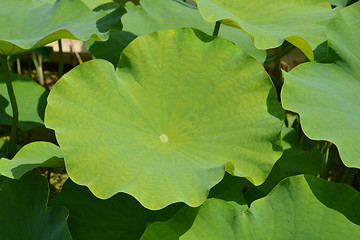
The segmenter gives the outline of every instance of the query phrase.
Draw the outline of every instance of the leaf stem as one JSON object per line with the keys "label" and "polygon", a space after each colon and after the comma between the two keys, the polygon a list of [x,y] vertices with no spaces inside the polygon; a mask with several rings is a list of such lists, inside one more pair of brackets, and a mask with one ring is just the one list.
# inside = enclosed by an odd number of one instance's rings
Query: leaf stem
{"label": "leaf stem", "polygon": [[60,79],[62,77],[63,73],[63,52],[61,38],[59,41],[58,39],[59,55],[59,63],[58,78]]}
{"label": "leaf stem", "polygon": [[9,97],[12,109],[13,116],[12,119],[12,124],[10,136],[10,141],[8,151],[8,158],[11,158],[10,159],[15,155],[17,147],[17,136],[18,116],[18,108],[10,76],[10,74],[7,63],[7,56],[1,55],[2,70],[5,76],[5,79]]}
{"label": "leaf stem", "polygon": [[269,56],[264,63],[264,66],[268,66],[269,65],[275,61],[279,60],[280,59],[284,56],[286,55],[294,49],[296,48],[292,45],[291,45],[287,47],[283,49],[282,49],[273,55]]}
{"label": "leaf stem", "polygon": [[221,23],[219,22],[221,21],[216,21],[213,33],[213,36],[218,36],[219,31]]}
{"label": "leaf stem", "polygon": [[320,177],[326,180],[328,180],[330,167],[331,167],[332,161],[329,161],[329,151],[332,144],[333,143],[327,142],[325,142],[322,151],[323,157],[323,161],[322,172],[320,173]]}
{"label": "leaf stem", "polygon": [[19,56],[16,60],[17,65],[17,69],[18,75],[21,75],[21,65]]}

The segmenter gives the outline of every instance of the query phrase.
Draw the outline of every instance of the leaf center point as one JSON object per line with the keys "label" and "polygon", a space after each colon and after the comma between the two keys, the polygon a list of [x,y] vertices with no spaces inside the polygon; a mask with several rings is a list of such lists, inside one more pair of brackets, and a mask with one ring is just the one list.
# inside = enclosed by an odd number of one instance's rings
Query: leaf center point
{"label": "leaf center point", "polygon": [[163,143],[167,143],[169,139],[167,135],[166,134],[162,134],[161,136],[160,134],[160,139]]}

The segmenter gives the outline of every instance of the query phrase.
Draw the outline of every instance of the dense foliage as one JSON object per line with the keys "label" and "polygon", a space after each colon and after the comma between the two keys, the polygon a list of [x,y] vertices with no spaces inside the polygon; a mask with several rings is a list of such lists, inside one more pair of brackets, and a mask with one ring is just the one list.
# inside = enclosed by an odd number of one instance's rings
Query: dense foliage
{"label": "dense foliage", "polygon": [[[234,0],[197,0],[196,5],[177,0],[145,0],[131,2],[100,0],[1,0],[0,5],[0,54],[1,60],[0,83],[0,124],[11,129],[9,136],[0,138],[0,239],[76,239],[140,239],[144,240],[191,239],[360,239],[359,171],[360,165],[360,2],[340,0],[260,0],[256,1]],[[29,78],[12,72],[11,61],[30,51],[34,54],[45,45],[63,38],[82,40],[96,59],[80,64],[62,76],[50,91]],[[55,134],[57,141],[34,141],[26,145],[17,140],[19,134],[37,128]],[[281,68],[281,58],[297,47],[307,58],[290,71]],[[50,182],[51,171],[62,169],[69,177],[60,192],[50,191],[43,168]],[[60,58],[59,76],[63,68]],[[267,51],[275,48],[273,56]]]}

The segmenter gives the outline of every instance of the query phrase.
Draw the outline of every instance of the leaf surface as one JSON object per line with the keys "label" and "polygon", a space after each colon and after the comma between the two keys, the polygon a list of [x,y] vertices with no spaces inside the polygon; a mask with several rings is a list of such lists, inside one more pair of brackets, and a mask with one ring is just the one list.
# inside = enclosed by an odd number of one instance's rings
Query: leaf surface
{"label": "leaf surface", "polygon": [[62,153],[60,148],[54,144],[49,142],[32,142],[26,145],[19,150],[16,154],[12,160],[4,158],[0,158],[0,174],[10,178],[14,178],[17,179],[23,176],[27,172],[37,167],[63,167],[64,165]]}
{"label": "leaf surface", "polygon": [[95,23],[106,13],[93,13],[84,3],[79,0],[43,1],[25,0],[2,0],[0,3],[0,33],[0,55],[11,55],[20,53],[30,49],[38,48],[59,39],[64,38],[83,40],[93,39],[94,40],[106,40],[108,36],[107,33],[99,32]]}
{"label": "leaf surface", "polygon": [[68,215],[68,210],[63,207],[53,207],[47,208],[47,201],[49,193],[49,189],[47,181],[43,176],[34,174],[26,174],[20,179],[16,180],[10,179],[6,179],[3,184],[0,194],[0,239],[17,240],[72,240],[66,221]]}
{"label": "leaf surface", "polygon": [[[127,31],[139,36],[148,34],[155,31],[160,30],[179,29],[177,28],[189,27],[199,29],[210,35],[213,33],[215,24],[207,22],[203,19],[196,8],[188,5],[178,0],[142,0],[139,5],[135,5],[129,2],[126,6],[127,13],[123,16],[122,20],[124,27],[123,31]],[[250,37],[243,30],[223,25],[220,26],[219,36],[220,36],[230,40],[235,43],[238,47],[246,51],[260,62],[264,62],[266,57],[266,52],[255,47]]]}
{"label": "leaf surface", "polygon": [[360,3],[358,2],[342,10],[330,23],[327,32],[329,37],[330,59],[333,61],[326,63],[319,63],[315,62],[302,64],[298,66],[288,73],[284,72],[285,82],[282,91],[282,101],[284,108],[299,113],[301,125],[304,132],[309,138],[316,140],[325,140],[335,143],[338,149],[342,160],[346,166],[360,168],[360,150],[359,146],[360,138],[360,103],[359,99],[360,95],[360,40],[358,37],[360,33]]}
{"label": "leaf surface", "polygon": [[[313,194],[306,180],[309,176],[300,175],[288,178],[280,182],[269,195],[264,198],[254,201],[249,209],[236,203],[215,199],[209,199],[201,206],[193,224],[189,230],[178,239],[183,240],[197,240],[204,239],[208,240],[235,239],[264,239],[285,240],[292,239],[296,240],[301,239],[356,239],[360,238],[360,226],[353,223],[340,213],[323,205]],[[325,181],[315,177],[310,177],[318,182]],[[328,181],[327,184],[333,184]]]}
{"label": "leaf surface", "polygon": [[101,5],[112,2],[111,0],[80,0],[84,3],[85,3],[88,8],[92,10]]}
{"label": "leaf surface", "polygon": [[[298,134],[292,126],[286,127],[284,123],[282,131],[282,142],[284,151],[282,156],[275,164],[265,182],[258,186],[254,186],[252,183],[247,183],[247,190],[244,195],[247,204],[249,204],[255,200],[266,196],[281,180],[294,175],[305,174],[318,175],[321,171],[323,162],[323,158],[319,150],[315,147],[309,150],[305,150],[298,142]],[[221,199],[229,201],[229,200],[222,198]],[[231,201],[235,201],[233,198]]]}
{"label": "leaf surface", "polygon": [[199,11],[205,20],[213,23],[220,20],[224,23],[244,30],[253,38],[255,46],[260,49],[268,49],[278,47],[286,40],[301,49],[308,58],[313,60],[313,54],[312,50],[327,39],[325,31],[326,26],[331,18],[335,15],[338,10],[332,10],[329,0],[320,0],[316,1],[310,0],[279,0],[270,2],[267,0],[259,0],[255,2],[244,0],[196,0]]}
{"label": "leaf surface", "polygon": [[49,96],[45,116],[46,126],[55,130],[58,141],[63,152],[67,171],[74,182],[87,186],[98,198],[108,198],[118,192],[125,192],[135,197],[146,207],[155,210],[176,202],[184,202],[192,206],[197,206],[204,202],[209,190],[224,177],[225,170],[237,176],[245,176],[256,184],[262,183],[281,154],[280,132],[284,113],[277,100],[273,84],[260,63],[223,38],[214,38],[192,29],[159,31],[136,39],[123,51],[117,71],[109,62],[102,60],[95,60],[80,65],[64,76],[54,87]]}

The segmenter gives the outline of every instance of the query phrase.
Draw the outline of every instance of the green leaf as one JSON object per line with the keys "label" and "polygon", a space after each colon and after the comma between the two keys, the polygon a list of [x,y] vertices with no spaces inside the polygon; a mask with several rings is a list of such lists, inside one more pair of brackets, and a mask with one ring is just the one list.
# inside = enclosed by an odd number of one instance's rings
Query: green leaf
{"label": "green leaf", "polygon": [[[128,13],[123,16],[122,20],[124,27],[124,31],[131,32],[138,36],[145,35],[158,30],[163,30],[176,29],[185,27],[189,27],[199,29],[210,35],[213,32],[215,24],[206,22],[201,16],[196,8],[177,0],[142,0],[139,6],[129,3],[125,7]],[[255,48],[253,43],[248,35],[244,31],[224,25],[222,25],[219,32],[219,36],[223,37],[232,41],[239,47],[247,52],[261,62],[264,62],[266,57],[266,52]]]}
{"label": "green leaf", "polygon": [[96,26],[97,20],[104,16],[105,12],[99,13],[94,13],[83,3],[79,0],[65,0],[57,1],[53,4],[54,1],[12,0],[2,0],[0,3],[0,26],[0,55],[11,55],[20,53],[30,49],[38,48],[59,39],[64,38],[83,40],[93,39],[94,40],[106,40],[109,34],[99,32]]}
{"label": "green leaf", "polygon": [[98,20],[96,24],[100,32],[105,32],[110,30],[111,29],[118,30],[122,30],[123,26],[121,20],[121,18],[126,12],[125,8],[122,6],[120,6],[116,8],[116,9],[109,13],[105,16]]}
{"label": "green leaf", "polygon": [[210,190],[208,198],[219,198],[228,201],[234,201],[240,204],[246,204],[246,202],[244,198],[243,192],[245,180],[244,178],[236,177],[226,173],[224,177],[221,182],[220,182],[216,185]]}
{"label": "green leaf", "polygon": [[356,224],[360,225],[360,204],[359,206],[360,199],[360,193],[350,186],[346,184],[340,183],[332,183],[330,184],[326,181],[322,181],[317,178],[310,176],[304,176],[311,190],[316,198],[329,208],[335,209],[340,212],[344,215],[351,221]]}
{"label": "green leaf", "polygon": [[46,126],[55,130],[58,141],[64,154],[66,168],[72,180],[81,185],[86,185],[98,198],[108,198],[118,192],[125,192],[135,197],[146,207],[154,210],[162,208],[172,203],[182,201],[191,206],[199,206],[206,199],[209,189],[223,178],[225,170],[236,176],[245,176],[258,185],[262,183],[281,154],[280,132],[284,113],[278,102],[273,84],[260,63],[243,52],[228,40],[208,36],[196,30],[186,29],[161,31],[135,39],[123,52],[117,70],[108,62],[103,60],[94,60],[80,65],[71,71],[56,83],[49,96],[45,116]]}
{"label": "green leaf", "polygon": [[340,6],[345,7],[348,1],[349,0],[330,0],[331,5],[338,6]]}
{"label": "green leaf", "polygon": [[[11,78],[19,111],[19,128],[26,131],[32,129],[30,128],[45,126],[43,121],[46,104],[46,100],[49,93],[46,90],[31,79],[21,76],[22,75],[11,74]],[[2,72],[0,72],[0,124],[12,125],[12,109],[10,104],[10,100],[7,89],[4,76]]]}
{"label": "green leaf", "polygon": [[101,5],[106,4],[110,2],[112,2],[112,0],[81,0],[88,8],[92,10]]}
{"label": "green leaf", "polygon": [[[255,200],[264,197],[282,180],[290,176],[304,174],[318,175],[322,171],[323,158],[320,152],[317,148],[313,148],[309,150],[305,151],[298,142],[298,135],[295,130],[291,127],[286,127],[284,124],[282,132],[282,141],[284,150],[283,154],[273,167],[270,173],[265,182],[258,186],[254,186],[250,183],[246,184],[247,186],[247,190],[244,196],[248,205]],[[232,198],[231,201],[235,201]]]}
{"label": "green leaf", "polygon": [[[194,240],[202,239],[206,240],[237,239],[267,239],[286,240],[290,239],[294,240],[303,239],[345,239],[360,239],[360,226],[353,223],[340,213],[323,205],[313,194],[304,176],[294,176],[286,179],[280,182],[269,195],[252,203],[249,209],[236,203],[215,199],[209,199],[201,206],[198,214],[190,230],[180,237],[181,240],[189,239]],[[315,179],[319,182],[325,180]],[[326,184],[334,184],[327,181]]]}
{"label": "green leaf", "polygon": [[0,191],[1,191],[3,186],[3,182],[7,179],[5,176],[0,175]]}
{"label": "green leaf", "polygon": [[164,222],[156,222],[149,225],[146,229],[144,233],[139,240],[178,240],[180,236],[184,234],[185,232],[189,230],[195,219],[198,212],[199,208],[193,208],[185,206],[177,212],[173,217],[168,220]]}
{"label": "green leaf", "polygon": [[120,3],[112,2],[108,2],[106,3],[105,3],[101,5],[100,5],[93,9],[93,11],[100,11],[102,10],[106,12],[106,13],[110,13],[122,5],[118,4]]}
{"label": "green leaf", "polygon": [[325,140],[335,143],[338,149],[342,160],[346,166],[360,168],[360,149],[358,145],[360,141],[360,104],[359,100],[360,86],[360,41],[357,34],[360,28],[360,1],[342,10],[330,23],[327,31],[329,38],[329,48],[333,55],[337,55],[331,63],[306,63],[298,66],[288,73],[284,72],[285,82],[282,91],[282,102],[284,107],[289,110],[299,113],[301,125],[304,132],[309,138],[316,140]]}
{"label": "green leaf", "polygon": [[288,149],[284,150],[282,157],[278,160],[272,169],[268,177],[263,184],[258,186],[254,186],[251,184],[247,184],[248,188],[245,194],[245,199],[248,204],[252,202],[257,199],[264,197],[282,180],[290,176],[302,174],[309,174],[316,175],[320,173],[322,168],[322,156],[319,150],[315,148],[308,151],[303,150],[298,148]]}
{"label": "green leaf", "polygon": [[136,36],[131,33],[123,31],[120,32],[110,32],[110,35],[108,40],[104,42],[96,41],[87,41],[87,45],[86,43],[87,48],[91,53],[94,57],[107,60],[111,62],[116,67],[119,61],[120,55],[126,46],[136,38]]}
{"label": "green leaf", "polygon": [[32,142],[26,145],[19,150],[12,160],[4,158],[0,158],[0,174],[5,175],[6,177],[19,179],[22,176],[27,172],[35,168],[40,166],[45,167],[63,167],[64,165],[62,153],[59,147],[52,143],[38,141],[40,142]]}
{"label": "green leaf", "polygon": [[313,61],[313,54],[312,50],[327,39],[325,31],[326,26],[331,18],[336,14],[337,10],[332,10],[329,0],[320,0],[316,1],[310,0],[280,0],[271,3],[267,0],[259,0],[255,2],[244,0],[196,0],[198,8],[200,13],[206,21],[214,23],[220,20],[224,23],[235,27],[244,29],[253,39],[256,47],[260,49],[268,49],[278,47],[286,40],[302,50],[309,59]]}
{"label": "green leaf", "polygon": [[122,193],[117,194],[109,199],[103,200],[97,198],[85,187],[77,185],[68,179],[65,183],[61,192],[53,198],[50,205],[53,206],[57,205],[64,206],[69,209],[70,213],[68,221],[70,231],[74,239],[79,240],[119,239],[126,240],[138,240],[144,231],[146,226],[156,221],[163,221],[168,219],[174,215],[184,204],[176,204],[159,211],[152,211],[144,208],[132,197],[126,194]]}
{"label": "green leaf", "polygon": [[47,180],[42,175],[26,174],[20,180],[6,179],[4,182],[0,194],[0,239],[15,240],[72,240],[66,221],[68,215],[68,210],[63,207],[54,207],[46,208],[49,191]]}
{"label": "green leaf", "polygon": [[2,137],[0,140],[0,158],[8,156],[7,155],[8,149],[9,139],[7,139]]}

